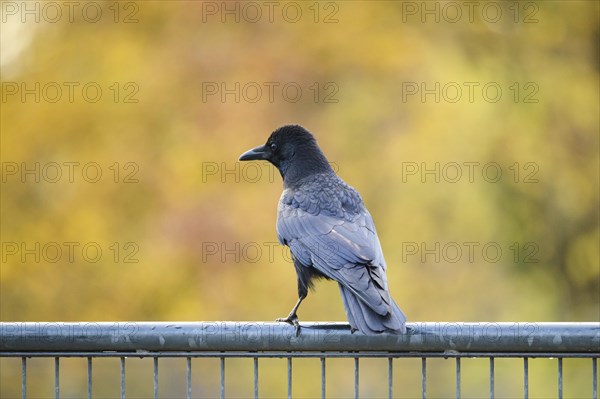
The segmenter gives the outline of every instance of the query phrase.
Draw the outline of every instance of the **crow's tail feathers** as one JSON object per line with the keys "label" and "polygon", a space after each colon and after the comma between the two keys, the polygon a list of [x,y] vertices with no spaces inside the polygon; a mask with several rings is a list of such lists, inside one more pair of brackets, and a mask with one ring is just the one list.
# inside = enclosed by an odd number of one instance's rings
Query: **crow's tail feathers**
{"label": "crow's tail feathers", "polygon": [[382,333],[402,334],[406,332],[406,317],[396,304],[392,298],[392,311],[384,316],[377,313],[355,295],[352,291],[340,284],[339,285],[346,314],[351,327],[357,329],[366,335],[376,335]]}

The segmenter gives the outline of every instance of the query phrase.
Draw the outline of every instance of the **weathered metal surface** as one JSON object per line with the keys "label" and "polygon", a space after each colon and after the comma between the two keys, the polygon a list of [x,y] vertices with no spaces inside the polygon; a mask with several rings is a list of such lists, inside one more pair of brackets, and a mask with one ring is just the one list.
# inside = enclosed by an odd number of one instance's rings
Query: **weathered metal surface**
{"label": "weathered metal surface", "polygon": [[551,323],[437,322],[407,323],[408,330],[406,335],[391,335],[365,336],[358,332],[351,333],[349,325],[344,323],[302,323],[301,335],[296,337],[293,327],[284,323],[262,322],[83,322],[74,323],[53,322],[2,322],[0,326],[0,352],[94,352],[103,351],[134,352],[157,351],[161,352],[178,351],[349,351],[436,352],[491,352],[600,353],[600,323]]}

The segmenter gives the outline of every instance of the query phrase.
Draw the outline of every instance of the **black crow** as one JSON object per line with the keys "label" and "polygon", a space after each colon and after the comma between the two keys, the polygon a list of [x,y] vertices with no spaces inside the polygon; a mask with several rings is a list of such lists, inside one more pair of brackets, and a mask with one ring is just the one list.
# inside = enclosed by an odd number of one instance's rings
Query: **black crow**
{"label": "black crow", "polygon": [[296,327],[296,335],[300,330],[297,310],[313,285],[313,278],[324,278],[338,281],[347,317],[353,331],[358,330],[367,335],[382,333],[405,333],[406,318],[389,294],[386,276],[386,265],[373,221],[358,192],[336,175],[310,132],[297,125],[288,125],[275,130],[264,145],[250,150],[240,156],[240,161],[255,160],[265,160],[271,162],[279,171],[284,181],[284,189],[279,203],[276,228],[280,244],[289,246],[297,275],[299,299],[288,316],[277,320],[289,323]]}

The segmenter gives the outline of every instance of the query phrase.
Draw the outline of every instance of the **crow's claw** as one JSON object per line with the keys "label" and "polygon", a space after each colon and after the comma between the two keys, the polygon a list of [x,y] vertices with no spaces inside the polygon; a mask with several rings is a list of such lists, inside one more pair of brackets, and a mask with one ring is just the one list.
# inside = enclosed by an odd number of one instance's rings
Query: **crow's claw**
{"label": "crow's claw", "polygon": [[296,335],[297,338],[300,334],[300,326],[298,317],[294,314],[295,315],[289,315],[288,317],[284,318],[279,318],[274,321],[279,322],[284,322],[289,324],[295,327]]}

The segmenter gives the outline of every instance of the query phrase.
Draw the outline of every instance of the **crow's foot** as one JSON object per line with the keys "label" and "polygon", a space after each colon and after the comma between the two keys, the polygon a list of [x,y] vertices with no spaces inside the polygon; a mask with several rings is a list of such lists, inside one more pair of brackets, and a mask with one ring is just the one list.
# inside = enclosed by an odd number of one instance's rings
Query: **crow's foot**
{"label": "crow's foot", "polygon": [[296,314],[291,314],[287,316],[289,317],[283,318],[279,318],[274,321],[279,322],[284,322],[289,324],[295,327],[296,335],[297,338],[300,334],[300,327],[299,320]]}

